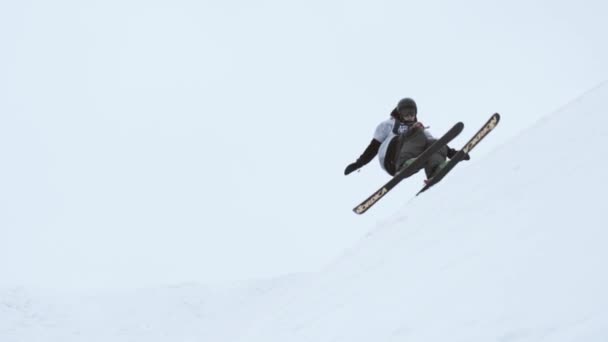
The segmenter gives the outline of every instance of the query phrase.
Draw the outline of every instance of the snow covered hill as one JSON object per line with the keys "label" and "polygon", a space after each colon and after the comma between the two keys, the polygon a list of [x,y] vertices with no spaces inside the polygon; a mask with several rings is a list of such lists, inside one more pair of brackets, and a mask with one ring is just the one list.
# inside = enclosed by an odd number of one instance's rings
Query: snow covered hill
{"label": "snow covered hill", "polygon": [[[465,169],[457,169],[439,186],[410,202],[386,225],[378,228],[357,247],[313,279],[289,300],[268,315],[241,341],[608,341],[608,221],[604,215],[608,207],[604,198],[608,190],[605,156],[608,136],[608,86],[604,84],[523,132],[515,139],[483,160],[472,161]],[[503,113],[503,120],[509,120],[509,113]]]}
{"label": "snow covered hill", "polygon": [[114,342],[151,341],[235,341],[251,323],[258,313],[262,312],[288,289],[287,285],[297,281],[297,277],[290,276],[268,281],[256,281],[226,285],[203,286],[195,284],[184,284],[166,288],[105,292],[81,293],[33,290],[23,288],[0,291],[0,342],[64,341],[110,341]]}
{"label": "snow covered hill", "polygon": [[[20,290],[0,291],[0,341],[262,341],[266,342],[329,341],[499,341],[503,342],[536,341],[608,341],[608,225],[604,213],[608,207],[603,197],[608,191],[605,175],[608,163],[603,160],[608,139],[608,84],[603,84],[525,131],[510,142],[482,159],[476,159],[455,169],[441,184],[413,200],[406,201],[412,194],[394,193],[405,196],[403,209],[371,231],[369,235],[332,264],[317,273],[243,285],[218,291],[195,285],[137,292],[79,296],[42,294]],[[509,113],[502,113],[502,121],[509,120]],[[477,123],[466,123],[472,132]]]}

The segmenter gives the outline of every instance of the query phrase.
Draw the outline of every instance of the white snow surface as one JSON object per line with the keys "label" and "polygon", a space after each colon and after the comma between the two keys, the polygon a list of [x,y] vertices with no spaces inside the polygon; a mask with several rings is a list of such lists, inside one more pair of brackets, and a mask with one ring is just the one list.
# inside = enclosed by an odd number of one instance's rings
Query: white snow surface
{"label": "white snow surface", "polygon": [[[482,158],[461,164],[439,185],[418,197],[394,189],[389,196],[404,196],[403,208],[371,229],[369,234],[337,260],[318,272],[219,287],[188,284],[168,288],[75,294],[21,288],[0,290],[0,341],[262,341],[266,342],[329,341],[489,341],[512,342],[541,341],[608,341],[608,225],[604,215],[608,208],[604,196],[608,192],[605,156],[608,139],[608,84],[603,84],[522,132],[511,141]],[[486,119],[480,117],[480,123],[467,123],[463,135],[471,135]],[[502,113],[502,121],[509,120],[509,113]],[[366,215],[374,215],[373,207]]]}

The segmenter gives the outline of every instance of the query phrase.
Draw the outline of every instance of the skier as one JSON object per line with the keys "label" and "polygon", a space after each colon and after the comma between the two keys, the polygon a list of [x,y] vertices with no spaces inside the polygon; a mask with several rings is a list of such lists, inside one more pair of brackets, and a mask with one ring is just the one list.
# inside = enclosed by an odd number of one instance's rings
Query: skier
{"label": "skier", "polygon": [[[410,98],[402,98],[392,111],[389,118],[378,125],[372,140],[361,156],[355,162],[348,165],[343,173],[347,175],[368,164],[377,154],[383,170],[393,176],[408,165],[408,160],[412,160],[419,155],[436,140],[417,118],[417,106],[414,100]],[[456,154],[456,150],[445,145],[439,151],[432,155],[424,166],[427,180],[446,162],[446,157],[451,158]],[[466,155],[464,159],[468,160],[470,156]],[[412,174],[420,171],[416,169]]]}

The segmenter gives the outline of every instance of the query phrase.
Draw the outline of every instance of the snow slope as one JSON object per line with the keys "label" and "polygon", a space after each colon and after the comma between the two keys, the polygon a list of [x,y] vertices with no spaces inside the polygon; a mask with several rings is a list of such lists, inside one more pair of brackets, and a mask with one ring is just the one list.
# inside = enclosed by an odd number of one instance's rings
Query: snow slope
{"label": "snow slope", "polygon": [[[262,341],[266,342],[329,341],[499,341],[503,342],[548,341],[608,341],[608,230],[604,212],[608,207],[602,196],[607,192],[605,152],[608,132],[608,84],[603,84],[544,119],[483,159],[475,159],[458,167],[439,186],[404,204],[403,209],[377,227],[364,239],[332,264],[317,273],[215,290],[195,285],[127,293],[82,295],[33,293],[26,290],[0,291],[0,341]],[[479,123],[468,123],[464,135],[472,134],[486,119],[480,116]],[[392,196],[410,197],[396,188]],[[502,113],[502,121],[509,120],[509,113]],[[373,207],[366,215],[374,215]]]}
{"label": "snow slope", "polygon": [[0,342],[63,341],[110,341],[114,342],[151,341],[233,341],[253,322],[252,318],[266,306],[271,304],[288,288],[287,284],[297,281],[297,277],[292,276],[268,281],[254,281],[238,284],[203,286],[195,284],[184,284],[167,288],[107,292],[83,293],[65,293],[25,289],[15,289],[0,291]]}
{"label": "snow slope", "polygon": [[[455,170],[442,184],[405,205],[403,210],[385,225],[377,228],[366,240],[314,279],[291,301],[284,304],[244,337],[242,341],[597,341],[608,341],[608,225],[604,215],[608,207],[603,197],[608,191],[605,156],[608,137],[608,86],[604,84],[528,129],[511,142],[487,157]],[[502,120],[509,120],[509,113],[503,113]]]}

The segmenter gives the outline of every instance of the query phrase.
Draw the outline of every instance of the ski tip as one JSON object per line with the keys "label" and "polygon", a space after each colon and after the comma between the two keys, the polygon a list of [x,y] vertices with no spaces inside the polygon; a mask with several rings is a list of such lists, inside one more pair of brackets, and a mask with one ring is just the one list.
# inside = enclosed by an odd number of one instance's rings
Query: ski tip
{"label": "ski tip", "polygon": [[462,132],[462,131],[464,128],[464,123],[462,122],[457,122],[453,127],[452,129],[455,130],[457,130],[458,133]]}
{"label": "ski tip", "polygon": [[500,122],[500,114],[497,112],[493,114],[493,117],[496,118],[496,122],[497,124],[499,120]]}

